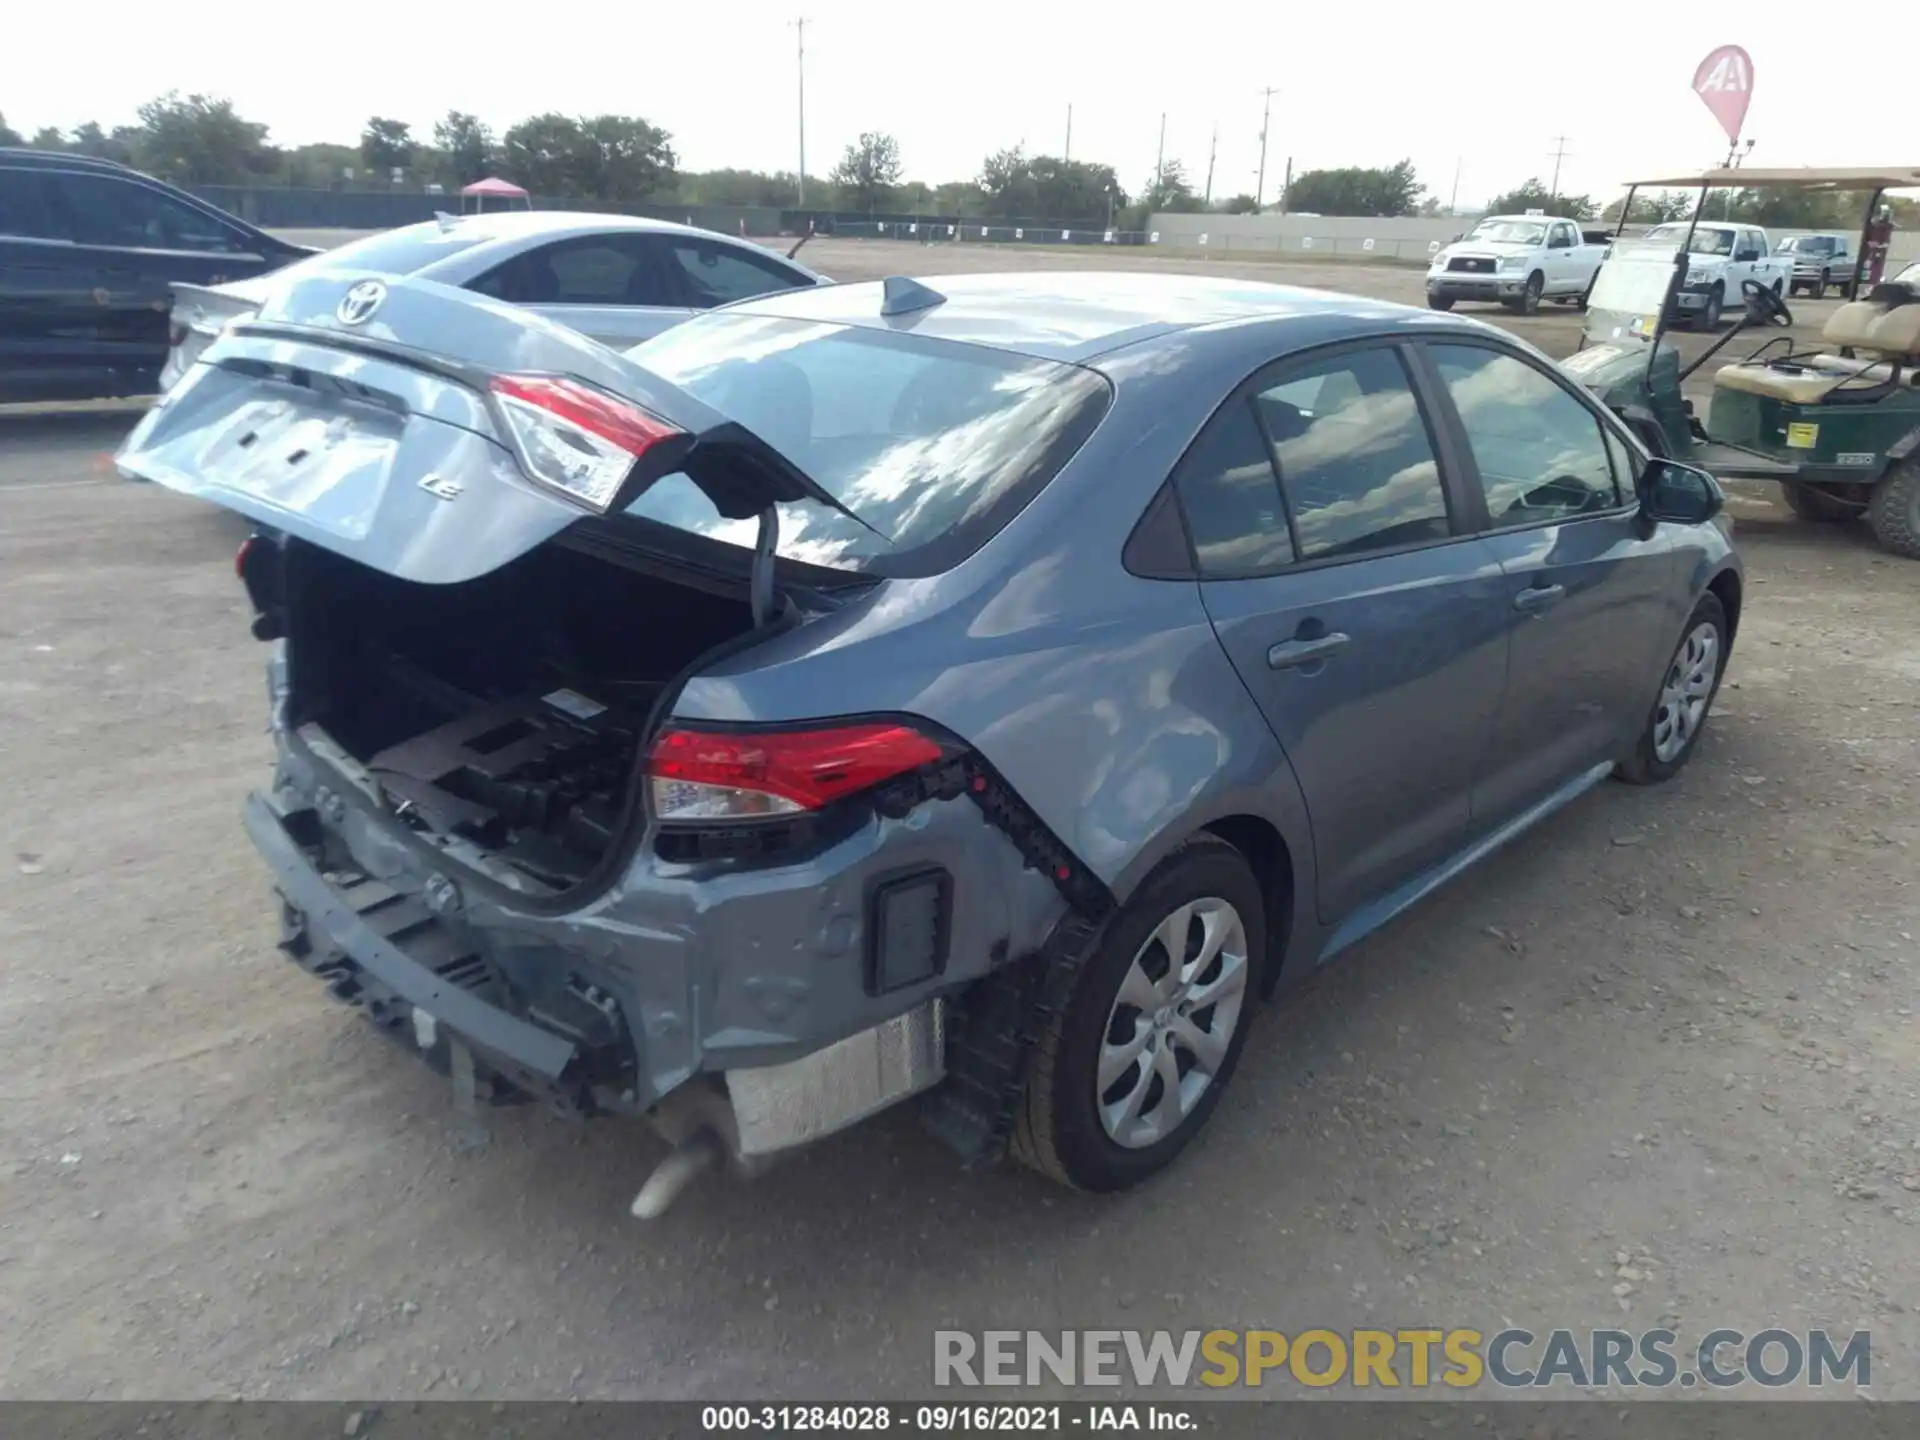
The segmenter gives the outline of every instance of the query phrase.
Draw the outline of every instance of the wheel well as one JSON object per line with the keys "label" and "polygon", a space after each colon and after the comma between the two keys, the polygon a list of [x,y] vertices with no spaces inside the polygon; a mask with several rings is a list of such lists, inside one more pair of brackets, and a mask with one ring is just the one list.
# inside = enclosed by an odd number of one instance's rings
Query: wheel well
{"label": "wheel well", "polygon": [[1266,917],[1267,943],[1259,992],[1270,994],[1279,977],[1293,921],[1294,906],[1293,861],[1283,837],[1269,821],[1253,815],[1238,815],[1220,819],[1205,827],[1207,832],[1231,845],[1247,859],[1270,909]]}
{"label": "wheel well", "polygon": [[1720,601],[1727,618],[1729,645],[1737,633],[1742,596],[1741,581],[1735,572],[1728,570],[1717,575],[1707,587]]}

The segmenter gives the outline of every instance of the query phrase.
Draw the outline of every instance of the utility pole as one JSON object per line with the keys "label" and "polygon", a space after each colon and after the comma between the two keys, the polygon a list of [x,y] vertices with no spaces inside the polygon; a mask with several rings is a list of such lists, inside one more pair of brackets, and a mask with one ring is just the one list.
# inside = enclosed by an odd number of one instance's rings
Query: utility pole
{"label": "utility pole", "polygon": [[1072,121],[1073,115],[1073,106],[1070,101],[1067,106],[1066,119],[1066,133],[1062,159],[1070,162],[1071,154]]}
{"label": "utility pole", "polygon": [[1264,176],[1266,164],[1271,97],[1275,88],[1270,86],[1263,89],[1263,114],[1259,138],[1260,146],[1260,154],[1256,185],[1256,214],[1264,208]]}
{"label": "utility pole", "polygon": [[798,93],[798,136],[799,168],[797,178],[797,202],[800,208],[805,208],[805,182],[806,178],[805,149],[804,47],[804,28],[808,22],[805,17],[799,17],[792,23],[796,26]]}
{"label": "utility pole", "polygon": [[1450,215],[1456,215],[1458,190],[1463,162],[1463,157],[1458,157],[1456,161],[1456,169],[1448,209]]}
{"label": "utility pole", "polygon": [[1562,162],[1566,155],[1567,136],[1555,136],[1555,149],[1550,153],[1555,162],[1550,190],[1549,199],[1557,199],[1558,191],[1558,183]]}
{"label": "utility pole", "polygon": [[1218,127],[1216,121],[1214,125],[1210,146],[1203,204],[1210,208],[1212,186],[1214,177]]}
{"label": "utility pole", "polygon": [[1159,140],[1156,155],[1156,163],[1154,179],[1157,188],[1164,174],[1164,146],[1166,126],[1166,113],[1162,112],[1160,119]]}

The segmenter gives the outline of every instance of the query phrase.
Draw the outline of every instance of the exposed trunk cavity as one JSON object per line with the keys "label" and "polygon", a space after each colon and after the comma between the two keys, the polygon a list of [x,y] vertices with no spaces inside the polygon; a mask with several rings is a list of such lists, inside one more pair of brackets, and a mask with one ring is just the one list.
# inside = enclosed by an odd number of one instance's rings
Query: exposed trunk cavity
{"label": "exposed trunk cavity", "polygon": [[416,831],[468,842],[556,893],[582,885],[640,819],[636,785],[657,702],[696,659],[753,631],[749,604],[625,566],[605,555],[550,542],[479,578],[445,586],[405,581],[297,541],[286,552],[292,725],[316,724],[376,780],[391,811]]}

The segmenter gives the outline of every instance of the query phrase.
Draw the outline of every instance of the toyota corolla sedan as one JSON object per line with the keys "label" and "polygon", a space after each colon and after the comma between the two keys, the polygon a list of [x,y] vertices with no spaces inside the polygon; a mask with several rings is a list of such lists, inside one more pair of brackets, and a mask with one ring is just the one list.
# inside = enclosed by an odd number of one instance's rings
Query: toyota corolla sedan
{"label": "toyota corolla sedan", "polygon": [[1671,778],[1696,750],[1740,621],[1743,575],[1711,476],[1658,458],[1535,350],[1481,322],[1323,292],[1169,275],[983,275],[786,290],[696,317],[623,354],[484,294],[422,278],[328,272],[302,276],[216,340],[125,443],[124,470],[247,515],[260,527],[237,560],[267,659],[277,771],[244,812],[278,893],[288,955],[450,1078],[462,1113],[533,1096],[580,1114],[649,1117],[676,1145],[634,1204],[651,1215],[709,1158],[751,1166],[908,1099],[965,1162],[1012,1152],[1071,1187],[1114,1191],[1167,1166],[1221,1104],[1262,998],[1358,941],[1480,858],[1610,776],[1641,785]]}
{"label": "toyota corolla sedan", "polygon": [[[826,283],[827,279],[791,258],[745,240],[668,222],[632,216],[556,211],[524,211],[447,217],[372,234],[297,262],[303,268],[420,276],[528,308],[611,347],[625,348],[714,306],[777,291]],[[296,267],[216,286],[175,284],[169,353],[159,381],[163,390],[172,386],[223,327],[253,313]]]}

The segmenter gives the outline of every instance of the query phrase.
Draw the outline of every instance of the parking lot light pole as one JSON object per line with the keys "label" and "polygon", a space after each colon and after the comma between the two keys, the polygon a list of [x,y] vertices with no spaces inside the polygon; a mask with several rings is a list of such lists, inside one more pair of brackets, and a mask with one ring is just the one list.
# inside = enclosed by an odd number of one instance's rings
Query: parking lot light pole
{"label": "parking lot light pole", "polygon": [[805,208],[805,111],[804,88],[804,28],[808,22],[805,17],[799,17],[792,23],[796,26],[797,46],[798,112],[798,145],[797,202],[799,208]]}

